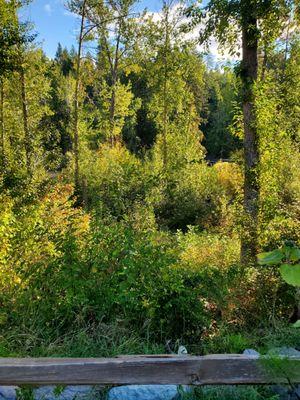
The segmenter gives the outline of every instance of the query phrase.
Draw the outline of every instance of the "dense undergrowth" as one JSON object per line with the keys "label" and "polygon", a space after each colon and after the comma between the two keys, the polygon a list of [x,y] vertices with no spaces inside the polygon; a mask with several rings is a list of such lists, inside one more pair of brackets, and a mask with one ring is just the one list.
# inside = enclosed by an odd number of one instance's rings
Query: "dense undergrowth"
{"label": "dense undergrowth", "polygon": [[[282,281],[277,270],[270,267],[243,268],[239,260],[239,229],[236,223],[239,219],[241,176],[238,164],[220,163],[211,168],[203,163],[196,165],[198,183],[184,189],[185,204],[180,203],[177,207],[184,207],[186,223],[185,230],[172,229],[175,213],[171,216],[164,213],[165,204],[173,204],[174,191],[182,190],[180,180],[169,188],[164,179],[154,183],[146,164],[140,162],[122,148],[109,150],[115,154],[109,165],[101,159],[105,173],[98,174],[97,192],[90,196],[98,203],[84,207],[74,207],[73,187],[67,183],[67,174],[56,177],[56,183],[44,181],[43,189],[35,181],[26,189],[16,186],[3,192],[1,206],[1,278],[0,351],[2,355],[106,356],[120,354],[165,352],[165,342],[171,338],[175,350],[179,343],[184,343],[192,354],[199,354],[232,352],[239,353],[249,346],[265,352],[273,346],[288,345],[300,347],[298,331],[287,326],[295,304],[295,290]],[[191,215],[199,221],[196,226],[187,225]],[[199,190],[197,185],[204,185],[205,190]],[[299,239],[297,230],[293,239]],[[286,232],[282,231],[281,238],[285,238]],[[273,242],[271,230],[269,240]],[[138,174],[134,180],[131,174]],[[274,233],[278,238],[278,229]]]}

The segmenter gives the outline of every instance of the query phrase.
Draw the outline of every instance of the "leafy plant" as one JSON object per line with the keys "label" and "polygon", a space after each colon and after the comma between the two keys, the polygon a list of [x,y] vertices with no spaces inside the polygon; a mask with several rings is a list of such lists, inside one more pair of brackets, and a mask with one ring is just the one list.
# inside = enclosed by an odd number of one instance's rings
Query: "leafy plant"
{"label": "leafy plant", "polygon": [[[258,264],[268,266],[279,265],[280,273],[284,281],[293,286],[297,287],[297,295],[299,295],[300,287],[300,248],[296,246],[293,242],[286,242],[281,248],[268,252],[260,253],[258,256]],[[300,327],[300,319],[294,325],[294,327]]]}

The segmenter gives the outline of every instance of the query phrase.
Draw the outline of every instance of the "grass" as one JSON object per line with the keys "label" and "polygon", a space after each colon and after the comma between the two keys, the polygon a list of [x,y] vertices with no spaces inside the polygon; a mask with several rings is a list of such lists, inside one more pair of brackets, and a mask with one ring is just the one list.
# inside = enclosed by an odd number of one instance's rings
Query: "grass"
{"label": "grass", "polygon": [[[0,332],[0,356],[4,357],[13,356],[20,357],[24,356],[41,357],[110,357],[122,354],[160,354],[165,353],[165,341],[157,342],[149,340],[138,333],[125,328],[121,323],[115,324],[108,324],[101,323],[70,330],[63,335],[44,329],[44,330],[13,328]],[[222,326],[195,343],[185,343],[190,354],[242,353],[247,348],[253,348],[265,355],[270,349],[281,347],[293,347],[300,350],[300,331],[290,326],[282,325],[275,329],[267,328],[249,332],[237,332]]]}
{"label": "grass", "polygon": [[140,337],[135,333],[128,330],[117,325],[107,325],[102,323],[68,332],[68,333],[56,336],[54,332],[38,332],[27,330],[23,332],[19,330],[13,329],[0,336],[0,356],[5,357],[11,356],[20,357],[24,356],[39,357],[111,357],[122,354],[161,354],[165,352],[164,345],[150,342]]}
{"label": "grass", "polygon": [[[164,343],[154,343],[123,327],[119,324],[113,324],[109,325],[101,323],[70,331],[64,335],[57,335],[46,330],[38,332],[31,330],[21,331],[17,328],[6,331],[0,337],[0,356],[4,357],[11,356],[20,357],[24,356],[39,357],[108,357],[123,354],[160,354],[165,353]],[[240,353],[246,348],[253,348],[264,354],[270,349],[283,346],[300,348],[300,337],[299,330],[286,326],[281,326],[274,329],[261,329],[250,333],[231,331],[227,328],[221,328],[212,335],[203,339],[200,343],[187,345],[188,351],[193,354],[224,353]],[[268,387],[260,386],[208,386],[193,389],[191,393],[182,393],[180,399],[185,400],[274,400],[280,399]],[[22,400],[31,400],[30,391],[22,391],[18,397]],[[105,400],[109,388],[107,388],[96,398]]]}
{"label": "grass", "polygon": [[[201,345],[201,350],[202,354],[225,353],[242,353],[247,348],[251,348],[256,350],[262,354],[266,354],[271,349],[282,347],[292,347],[300,350],[300,330],[288,325],[278,324],[277,328],[264,327],[251,331],[238,332],[230,330],[227,326],[218,329],[210,335],[203,338]],[[196,350],[199,345],[191,346]]]}
{"label": "grass", "polygon": [[268,387],[242,386],[211,386],[209,387],[203,387],[194,389],[192,393],[183,395],[182,398],[184,400],[261,400],[266,399],[273,400],[277,400],[280,398],[273,393]]}

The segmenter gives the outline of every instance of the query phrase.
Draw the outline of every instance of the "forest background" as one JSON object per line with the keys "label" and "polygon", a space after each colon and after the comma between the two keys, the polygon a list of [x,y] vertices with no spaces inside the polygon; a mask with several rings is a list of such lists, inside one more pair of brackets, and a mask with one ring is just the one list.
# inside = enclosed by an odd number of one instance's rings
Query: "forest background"
{"label": "forest background", "polygon": [[[295,1],[210,1],[206,6],[164,1],[159,17],[147,12],[136,13],[134,0],[71,1],[66,8],[79,16],[77,47],[69,50],[59,44],[54,60],[47,57],[36,43],[32,27],[18,18],[19,9],[27,5],[14,1],[0,1],[0,355],[47,355],[104,356],[122,353],[163,352],[167,340],[187,345],[191,353],[240,352],[251,345],[264,351],[269,347],[282,344],[300,347],[299,330],[290,326],[300,317],[296,289],[283,281],[276,266],[257,266],[256,253],[275,249],[287,242],[292,246],[300,245],[300,50],[298,14],[299,4]],[[199,50],[199,42],[206,43],[211,35],[237,61],[213,67]],[[256,76],[247,75],[252,66],[245,58],[246,52],[256,62]]]}

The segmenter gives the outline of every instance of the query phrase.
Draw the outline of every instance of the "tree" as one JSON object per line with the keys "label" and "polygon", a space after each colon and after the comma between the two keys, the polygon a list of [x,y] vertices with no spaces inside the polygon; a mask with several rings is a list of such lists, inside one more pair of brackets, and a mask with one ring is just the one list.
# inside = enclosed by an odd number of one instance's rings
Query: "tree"
{"label": "tree", "polygon": [[4,109],[4,78],[7,73],[13,71],[20,66],[19,59],[19,49],[26,43],[27,43],[33,39],[33,37],[29,35],[25,24],[20,24],[17,15],[17,10],[21,4],[20,2],[0,0],[0,19],[1,23],[0,30],[0,138],[1,156],[0,154],[1,169],[4,169],[6,155],[5,154],[5,132]]}
{"label": "tree", "polygon": [[76,53],[74,48],[69,52],[67,48],[62,48],[61,44],[59,42],[58,45],[57,50],[55,56],[55,61],[60,67],[63,76],[67,76],[71,73],[69,72],[74,72],[74,54],[76,57]]}
{"label": "tree", "polygon": [[4,82],[2,78],[1,77],[0,84],[0,142],[1,154],[0,161],[1,169],[4,167],[5,163],[5,151],[4,138],[5,132],[4,113]]}
{"label": "tree", "polygon": [[287,0],[278,2],[265,0],[225,0],[210,0],[206,6],[199,9],[192,6],[188,9],[187,14],[194,17],[194,21],[205,21],[204,29],[200,33],[201,42],[209,41],[213,33],[221,45],[229,45],[231,53],[235,53],[236,42],[241,40],[242,56],[239,74],[242,81],[242,104],[244,123],[244,200],[245,224],[242,237],[241,250],[241,260],[245,265],[256,265],[256,255],[258,251],[258,240],[259,188],[258,166],[259,162],[259,140],[257,132],[257,120],[255,108],[255,85],[258,78],[258,55],[259,41],[263,36],[265,32],[271,32],[270,38],[277,37],[280,31],[282,19],[285,18],[296,2]]}
{"label": "tree", "polygon": [[299,195],[300,171],[296,166],[300,163],[299,130],[300,123],[299,114],[299,108],[300,104],[299,97],[294,95],[300,90],[300,76],[299,72],[300,64],[300,50],[299,41],[295,30],[295,37],[290,39],[288,45],[289,49],[287,58],[285,54],[286,47],[277,47],[268,53],[268,61],[265,68],[264,80],[259,82],[257,86],[256,106],[257,112],[260,153],[260,232],[260,240],[262,248],[272,248],[276,245],[280,246],[285,240],[293,240],[298,243],[300,235],[298,229],[299,224],[298,203]]}
{"label": "tree", "polygon": [[[99,68],[106,66],[100,73],[105,79],[104,86],[104,90],[109,91],[109,141],[112,146],[121,139],[121,134],[120,119],[117,110],[121,108],[122,97],[126,91],[128,100],[131,96],[128,85],[123,86],[120,80],[122,72],[129,69],[132,62],[131,58],[133,50],[138,46],[137,38],[140,36],[140,30],[136,18],[138,14],[132,10],[137,0],[110,0],[105,3],[100,2],[95,4],[92,4],[88,11],[88,18],[96,28],[99,44],[99,49],[98,64]],[[105,74],[108,67],[109,75]]]}
{"label": "tree", "polygon": [[238,80],[233,71],[229,70],[222,71],[208,70],[205,75],[205,86],[206,90],[205,97],[206,100],[204,109],[201,112],[202,122],[201,126],[204,136],[203,144],[207,151],[207,160],[229,159],[232,153],[241,147],[241,140],[232,134],[231,129],[234,119],[236,109],[239,105],[238,88]]}
{"label": "tree", "polygon": [[80,70],[82,50],[82,46],[84,38],[84,30],[86,7],[86,0],[83,0],[81,7],[81,15],[80,30],[78,38],[78,48],[76,60],[75,77],[75,82],[74,105],[74,147],[75,169],[74,174],[75,194],[79,192],[79,149],[78,126],[78,112],[79,102],[78,98],[79,96],[80,74]]}
{"label": "tree", "polygon": [[72,151],[73,114],[74,92],[74,55],[65,48],[61,48],[61,53],[58,48],[55,59],[47,64],[46,76],[50,82],[50,90],[47,104],[51,112],[44,116],[40,124],[40,129],[44,132],[43,137],[43,146],[46,156],[45,163],[49,171],[58,171],[67,166],[68,152]]}
{"label": "tree", "polygon": [[199,115],[203,105],[204,85],[203,77],[204,65],[201,58],[197,53],[193,41],[185,39],[180,30],[182,19],[180,9],[171,2],[164,2],[161,18],[156,22],[150,17],[146,18],[144,25],[144,37],[140,60],[142,78],[145,82],[147,96],[144,96],[145,106],[148,115],[155,124],[158,136],[156,141],[160,148],[163,170],[168,170],[168,164],[172,165],[172,160],[168,160],[168,141],[173,141],[172,137],[187,137],[191,131],[197,136],[200,143],[201,134],[199,130],[200,119]]}
{"label": "tree", "polygon": [[41,123],[44,118],[51,113],[48,106],[49,94],[49,81],[46,76],[48,64],[41,50],[32,48],[22,51],[22,70],[18,69],[5,76],[4,97],[5,136],[4,140],[6,152],[6,169],[9,176],[15,173],[31,177],[39,170],[44,167],[44,150],[42,145],[45,135],[49,134],[49,129],[42,129]]}
{"label": "tree", "polygon": [[0,28],[0,77],[6,72],[15,69],[16,63],[17,49],[19,45],[24,43],[27,39],[26,34],[25,25],[19,24],[16,11],[20,5],[18,2],[1,0],[0,3],[0,19],[1,23]]}
{"label": "tree", "polygon": [[163,142],[163,165],[165,170],[167,166],[168,155],[167,142],[168,120],[168,84],[169,66],[168,64],[169,60],[168,56],[170,52],[170,18],[170,14],[173,1],[171,0],[169,1],[163,0],[163,28],[164,32],[163,47],[163,128],[162,132]]}
{"label": "tree", "polygon": [[32,155],[32,136],[30,132],[28,121],[28,108],[27,93],[25,79],[25,74],[23,62],[21,60],[19,71],[21,91],[22,110],[23,114],[23,118],[24,140],[24,144],[26,156],[26,165],[28,174],[31,175],[32,171],[32,159],[31,161]]}
{"label": "tree", "polygon": [[78,124],[79,102],[80,78],[80,72],[82,53],[82,48],[83,44],[86,34],[86,16],[87,0],[80,1],[74,1],[69,3],[69,7],[72,11],[76,11],[80,16],[80,28],[78,38],[78,46],[76,58],[75,73],[75,82],[73,120],[73,130],[74,146],[73,150],[75,167],[74,165],[74,179],[75,193],[77,196],[80,192],[80,183],[79,160],[79,135]]}

